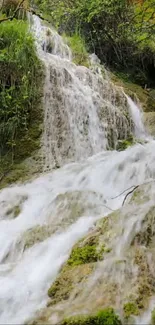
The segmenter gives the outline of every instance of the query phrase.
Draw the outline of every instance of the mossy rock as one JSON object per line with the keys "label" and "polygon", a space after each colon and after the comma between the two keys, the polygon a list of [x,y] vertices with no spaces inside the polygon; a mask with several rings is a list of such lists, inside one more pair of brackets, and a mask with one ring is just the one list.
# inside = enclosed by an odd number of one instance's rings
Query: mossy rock
{"label": "mossy rock", "polygon": [[151,325],[155,325],[155,308],[153,311],[152,309],[151,316]]}
{"label": "mossy rock", "polygon": [[111,80],[118,86],[124,88],[125,92],[135,101],[137,101],[137,97],[141,103],[143,107],[144,111],[147,110],[147,102],[149,97],[149,93],[148,91],[137,84],[129,80],[129,77],[130,76],[119,73],[112,73],[111,71],[110,77],[111,75]]}
{"label": "mossy rock", "polygon": [[98,252],[97,253],[97,249],[96,245],[86,245],[82,247],[76,247],[73,249],[69,259],[68,258],[67,264],[71,266],[76,265],[84,264],[88,263],[97,262],[97,261],[102,259],[103,258],[103,254],[102,253],[104,250],[104,248]]}
{"label": "mossy rock", "polygon": [[20,238],[20,242],[24,244],[24,250],[25,250],[31,247],[37,243],[39,243],[45,240],[49,237],[51,236],[51,235],[54,231],[54,229],[48,225],[39,225],[31,229],[29,229],[23,234],[21,240]]}
{"label": "mossy rock", "polygon": [[135,315],[135,316],[139,315],[139,310],[136,304],[137,303],[131,302],[126,303],[123,307],[124,317],[126,319],[130,318],[131,315]]}
{"label": "mossy rock", "polygon": [[151,136],[155,136],[155,112],[147,112],[143,113],[143,122],[145,126],[146,129]]}
{"label": "mossy rock", "polygon": [[150,92],[149,90],[149,95],[146,103],[146,107],[145,111],[148,112],[155,112],[155,91],[153,88]]}
{"label": "mossy rock", "polygon": [[143,221],[142,220],[141,231],[137,233],[132,243],[132,244],[145,245],[146,247],[150,245],[155,238],[155,206],[154,206],[149,209],[148,214],[147,212]]}
{"label": "mossy rock", "polygon": [[108,309],[101,310],[97,313],[95,315],[89,316],[74,317],[66,319],[60,324],[63,325],[120,325],[122,324],[120,318],[117,316],[112,308],[106,308]]}
{"label": "mossy rock", "polygon": [[138,205],[143,204],[149,200],[149,196],[148,194],[150,189],[150,185],[148,184],[143,186],[143,185],[139,187],[135,190],[134,191],[130,200],[130,203]]}
{"label": "mossy rock", "polygon": [[119,140],[116,147],[116,150],[121,151],[126,150],[126,149],[134,144],[133,138],[131,137],[125,140]]}
{"label": "mossy rock", "polygon": [[9,218],[10,215],[13,215],[12,219],[13,218],[19,217],[17,216],[19,215],[21,211],[20,206],[17,205],[7,211],[6,214]]}
{"label": "mossy rock", "polygon": [[49,289],[48,292],[48,296],[53,300],[47,305],[52,305],[57,303],[63,300],[65,300],[69,298],[72,291],[77,283],[78,283],[79,286],[82,282],[83,286],[85,282],[88,277],[92,272],[94,268],[94,264],[87,264],[83,265],[79,265],[71,267],[67,266],[62,269],[61,273],[53,284]]}

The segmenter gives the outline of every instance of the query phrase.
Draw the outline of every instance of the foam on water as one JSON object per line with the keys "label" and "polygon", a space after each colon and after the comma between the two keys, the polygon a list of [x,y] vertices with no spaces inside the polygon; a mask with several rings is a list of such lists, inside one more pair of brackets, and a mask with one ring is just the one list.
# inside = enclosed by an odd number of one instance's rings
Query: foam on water
{"label": "foam on water", "polygon": [[[0,298],[0,323],[9,324],[23,323],[34,315],[37,310],[44,306],[47,300],[47,291],[50,285],[55,278],[61,266],[66,259],[74,243],[86,233],[97,219],[110,212],[109,208],[113,210],[121,206],[125,193],[115,199],[112,199],[124,190],[132,186],[154,178],[155,174],[154,159],[155,161],[155,141],[144,146],[137,145],[123,152],[103,152],[82,163],[75,163],[67,165],[59,170],[44,176],[42,176],[31,183],[2,190],[0,194],[0,239],[1,243],[0,248],[0,281],[1,285]],[[86,206],[85,211],[80,213],[75,220],[71,220],[62,219],[63,212],[57,213],[61,203],[63,208],[64,200],[67,195],[77,192],[80,193],[78,204],[81,205],[87,201],[92,203],[91,214],[86,212],[90,209]],[[27,230],[33,229],[37,226],[46,226],[50,227],[54,224],[59,224],[59,219],[61,225],[55,232],[46,239],[39,242],[33,243],[32,247],[26,248],[19,244]],[[20,205],[20,214],[16,217],[12,215],[11,212],[16,204]],[[92,200],[91,192],[95,193]],[[59,196],[59,205],[57,202]],[[72,209],[68,212],[72,213]]]}

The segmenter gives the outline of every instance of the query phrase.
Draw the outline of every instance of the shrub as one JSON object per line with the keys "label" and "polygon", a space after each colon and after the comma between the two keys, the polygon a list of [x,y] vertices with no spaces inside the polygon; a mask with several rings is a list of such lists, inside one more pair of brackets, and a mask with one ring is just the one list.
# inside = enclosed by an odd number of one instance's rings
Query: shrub
{"label": "shrub", "polygon": [[64,320],[61,325],[121,325],[121,322],[118,316],[117,316],[112,308],[108,308],[98,312],[96,315],[92,316],[87,316],[71,318]]}
{"label": "shrub", "polygon": [[[16,153],[20,151],[17,147],[18,139],[22,139],[26,135],[29,142],[33,137],[31,128],[31,136],[28,134],[31,126],[35,123],[35,133],[39,134],[39,122],[41,119],[41,115],[38,111],[41,95],[41,85],[42,69],[41,64],[36,54],[34,40],[28,28],[29,28],[27,22],[15,19],[12,21],[8,21],[1,24],[0,35],[0,100],[1,104],[0,115],[0,153],[1,157],[11,151],[13,160],[16,158]],[[26,149],[25,157],[30,150]]]}

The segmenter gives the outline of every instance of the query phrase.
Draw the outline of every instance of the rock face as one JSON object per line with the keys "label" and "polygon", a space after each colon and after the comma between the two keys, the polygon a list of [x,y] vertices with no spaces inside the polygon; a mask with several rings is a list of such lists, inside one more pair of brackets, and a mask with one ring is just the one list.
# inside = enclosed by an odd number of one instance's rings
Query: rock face
{"label": "rock face", "polygon": [[152,136],[155,136],[155,112],[147,112],[143,113],[143,118],[145,126],[149,132]]}
{"label": "rock face", "polygon": [[151,298],[155,293],[155,207],[154,203],[155,195],[155,185],[153,181],[137,188],[122,208],[114,212],[110,215],[98,221],[90,233],[75,245],[67,262],[62,269],[54,284],[50,287],[48,292],[49,298],[48,306],[40,314],[34,324],[59,324],[66,317],[94,313],[103,308],[112,307],[120,314],[123,324],[133,323],[138,315],[141,315],[148,306]]}

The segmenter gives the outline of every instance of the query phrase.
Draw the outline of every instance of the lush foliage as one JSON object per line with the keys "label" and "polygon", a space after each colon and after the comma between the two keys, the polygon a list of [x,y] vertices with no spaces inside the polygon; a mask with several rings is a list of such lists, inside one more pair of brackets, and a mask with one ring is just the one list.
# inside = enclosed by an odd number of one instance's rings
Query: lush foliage
{"label": "lush foliage", "polygon": [[112,308],[108,308],[98,312],[96,315],[92,316],[86,316],[74,318],[67,319],[62,322],[62,325],[121,325],[121,322],[118,316],[117,316]]}
{"label": "lush foliage", "polygon": [[155,54],[155,44],[154,40],[155,30],[155,0],[134,1],[130,0],[84,0],[57,0],[35,0],[35,2],[44,13],[48,13],[48,17],[52,20],[59,29],[60,33],[65,31],[71,34],[79,32],[80,35],[84,36],[88,45],[90,50],[95,52],[99,56],[101,60],[114,70],[124,71],[125,73],[129,73],[129,77],[143,86],[148,83],[150,87],[155,85],[154,74],[155,70],[154,66]]}
{"label": "lush foliage", "polygon": [[[0,101],[1,105],[0,110],[0,151],[1,157],[11,152],[12,160],[16,159],[17,156],[22,145],[22,139],[26,139],[26,143],[31,142],[39,133],[39,123],[42,115],[38,111],[38,106],[40,102],[41,94],[41,88],[38,86],[41,85],[42,68],[36,54],[35,50],[34,41],[28,29],[27,23],[21,20],[14,19],[13,21],[2,22],[0,30]],[[23,157],[29,154],[23,147],[22,151]],[[32,125],[36,124],[32,131]],[[19,143],[19,138],[20,140],[20,146]]]}
{"label": "lush foliage", "polygon": [[88,53],[86,49],[86,46],[83,38],[77,33],[74,34],[74,35],[66,37],[67,36],[64,36],[69,46],[72,50],[73,60],[74,63],[78,65],[83,65],[87,67],[89,66],[89,62]]}

